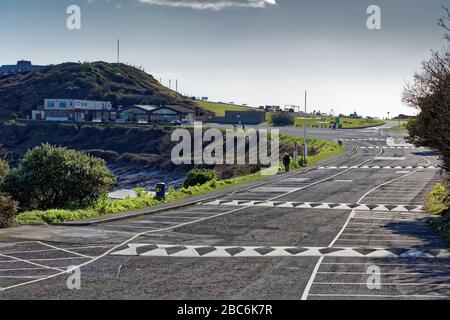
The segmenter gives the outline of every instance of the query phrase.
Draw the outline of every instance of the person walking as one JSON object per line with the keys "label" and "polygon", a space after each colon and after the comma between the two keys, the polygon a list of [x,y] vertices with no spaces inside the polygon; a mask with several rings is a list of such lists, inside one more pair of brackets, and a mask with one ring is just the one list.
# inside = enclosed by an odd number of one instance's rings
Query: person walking
{"label": "person walking", "polygon": [[283,162],[285,169],[286,172],[289,172],[291,159],[290,158],[289,154],[287,153],[286,152],[283,158]]}

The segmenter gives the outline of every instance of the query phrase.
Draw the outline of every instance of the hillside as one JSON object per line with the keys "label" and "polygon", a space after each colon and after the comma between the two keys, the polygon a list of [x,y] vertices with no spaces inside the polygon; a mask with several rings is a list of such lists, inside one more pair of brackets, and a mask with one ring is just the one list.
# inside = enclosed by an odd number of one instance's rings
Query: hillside
{"label": "hillside", "polygon": [[201,101],[197,101],[197,103],[202,109],[207,110],[213,113],[217,116],[224,116],[226,111],[249,111],[254,110],[253,108],[235,105],[227,104],[216,102]]}
{"label": "hillside", "polygon": [[157,105],[174,104],[190,107],[194,105],[194,101],[179,96],[174,92],[163,86],[150,75],[136,68],[122,64],[113,64],[102,62],[92,63],[66,63],[58,65],[49,66],[39,71],[33,71],[0,77],[0,119],[15,117],[26,117],[34,109],[43,104],[44,98],[62,98],[111,101],[114,107],[121,105],[126,106],[134,104],[153,104]]}

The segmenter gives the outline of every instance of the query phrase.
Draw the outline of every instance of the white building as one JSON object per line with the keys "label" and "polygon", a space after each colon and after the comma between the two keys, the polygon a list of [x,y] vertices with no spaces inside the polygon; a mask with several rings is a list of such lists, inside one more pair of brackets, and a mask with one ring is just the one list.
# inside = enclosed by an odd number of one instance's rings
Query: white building
{"label": "white building", "polygon": [[116,119],[116,113],[113,109],[111,103],[106,101],[95,101],[71,99],[44,99],[44,104],[43,111],[39,112],[33,112],[33,119],[36,120],[59,121],[85,121],[104,122],[108,122]]}

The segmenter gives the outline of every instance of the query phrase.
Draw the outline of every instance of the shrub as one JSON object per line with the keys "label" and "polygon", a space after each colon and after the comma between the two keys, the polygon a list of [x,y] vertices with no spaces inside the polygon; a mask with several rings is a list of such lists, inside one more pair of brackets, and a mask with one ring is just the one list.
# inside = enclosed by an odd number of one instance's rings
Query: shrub
{"label": "shrub", "polygon": [[295,120],[294,116],[288,113],[277,113],[273,115],[272,116],[272,123],[277,126],[288,126],[293,125],[295,124]]}
{"label": "shrub", "polygon": [[449,209],[450,190],[445,187],[444,184],[437,184],[432,190],[428,196],[426,201],[425,206],[426,211],[432,214],[441,214]]}
{"label": "shrub", "polygon": [[2,183],[8,174],[9,172],[9,166],[7,162],[1,159],[0,160],[0,184]]}
{"label": "shrub", "polygon": [[202,185],[210,181],[215,180],[219,180],[219,178],[217,174],[214,170],[200,170],[196,169],[189,172],[186,177],[184,183],[184,188],[187,188],[199,185]]}
{"label": "shrub", "polygon": [[18,204],[8,195],[0,193],[0,228],[7,228],[13,226],[17,213]]}
{"label": "shrub", "polygon": [[14,199],[20,202],[21,209],[32,210],[39,209],[44,210],[49,209],[76,208],[83,207],[93,202],[97,199],[116,183],[116,179],[106,166],[105,161],[74,150],[44,144],[27,152],[25,156],[21,161],[18,168],[11,170],[4,182],[2,189],[12,195]]}

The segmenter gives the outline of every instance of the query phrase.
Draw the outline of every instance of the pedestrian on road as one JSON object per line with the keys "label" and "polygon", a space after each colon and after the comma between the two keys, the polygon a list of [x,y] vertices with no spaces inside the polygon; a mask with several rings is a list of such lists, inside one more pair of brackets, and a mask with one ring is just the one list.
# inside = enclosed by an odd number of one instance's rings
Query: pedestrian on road
{"label": "pedestrian on road", "polygon": [[289,172],[291,159],[290,158],[289,154],[287,153],[286,152],[283,158],[283,162],[285,169],[286,172]]}

